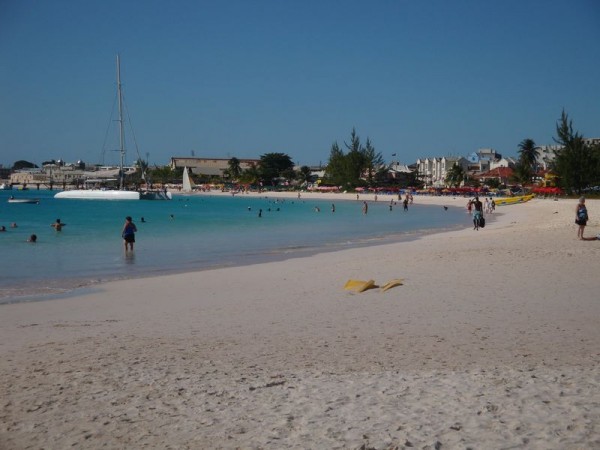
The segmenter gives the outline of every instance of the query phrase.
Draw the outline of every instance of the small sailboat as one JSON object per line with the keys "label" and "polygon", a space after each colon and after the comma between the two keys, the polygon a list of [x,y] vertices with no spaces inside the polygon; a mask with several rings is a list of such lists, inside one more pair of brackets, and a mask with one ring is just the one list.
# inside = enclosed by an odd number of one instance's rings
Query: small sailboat
{"label": "small sailboat", "polygon": [[79,199],[102,200],[138,200],[142,199],[149,200],[171,200],[171,194],[165,190],[161,191],[148,190],[144,192],[125,190],[124,183],[125,174],[124,169],[125,153],[125,135],[123,113],[123,99],[121,83],[120,66],[120,58],[118,54],[116,58],[117,78],[118,113],[120,152],[119,177],[119,189],[96,188],[68,190],[57,193],[54,197],[60,199]]}
{"label": "small sailboat", "polygon": [[182,188],[182,192],[187,193],[191,193],[193,190],[195,186],[194,182],[191,179],[189,175],[188,168],[184,167],[183,175]]}

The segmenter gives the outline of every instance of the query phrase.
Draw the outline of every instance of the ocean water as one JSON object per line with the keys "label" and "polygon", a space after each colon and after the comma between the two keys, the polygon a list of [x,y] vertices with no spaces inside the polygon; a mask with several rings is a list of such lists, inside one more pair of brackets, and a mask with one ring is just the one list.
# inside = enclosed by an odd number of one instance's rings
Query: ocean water
{"label": "ocean water", "polygon": [[[0,233],[0,245],[3,263],[0,273],[0,299],[90,284],[98,281],[225,266],[232,266],[311,254],[317,252],[406,239],[431,231],[469,226],[470,219],[463,209],[418,205],[418,197],[405,213],[400,203],[390,210],[388,201],[369,201],[368,215],[361,214],[362,201],[295,199],[277,199],[275,193],[264,194],[269,197],[230,196],[174,195],[173,201],[101,201],[54,199],[55,191],[14,191],[0,191],[0,225],[5,225],[8,231]],[[134,254],[124,252],[121,234],[124,218],[131,215],[138,228]],[[14,204],[7,201],[9,196],[41,199],[39,204]],[[65,225],[61,232],[57,232],[50,226],[58,217]],[[31,234],[36,234],[38,238],[36,245],[25,242]],[[335,202],[335,213],[331,212],[331,204]],[[9,228],[14,221],[18,228]],[[257,217],[262,208],[262,217]]]}

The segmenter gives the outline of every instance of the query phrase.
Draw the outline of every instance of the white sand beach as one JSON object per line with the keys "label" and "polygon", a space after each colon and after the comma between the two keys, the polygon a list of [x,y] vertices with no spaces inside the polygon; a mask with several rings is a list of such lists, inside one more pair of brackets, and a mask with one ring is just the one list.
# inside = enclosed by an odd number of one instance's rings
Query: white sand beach
{"label": "white sand beach", "polygon": [[[0,305],[0,449],[50,448],[297,449],[502,449],[600,449],[600,241],[578,241],[574,220],[576,200],[537,200],[498,208],[495,219],[480,231],[464,230],[427,235],[412,241],[328,253],[277,262],[149,278],[110,282],[59,299]],[[404,278],[404,284],[382,293],[378,288],[355,294],[342,288],[348,279],[374,279],[379,286],[394,278]],[[600,233],[600,201],[587,201],[591,219],[585,232],[589,237]],[[466,198],[415,197],[415,202],[464,206]]]}

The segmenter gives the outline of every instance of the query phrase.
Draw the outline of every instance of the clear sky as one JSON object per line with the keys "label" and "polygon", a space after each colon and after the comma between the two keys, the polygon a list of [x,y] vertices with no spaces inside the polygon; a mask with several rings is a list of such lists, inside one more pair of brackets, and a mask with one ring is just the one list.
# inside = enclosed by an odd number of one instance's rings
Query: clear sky
{"label": "clear sky", "polygon": [[[299,165],[326,163],[333,141],[343,145],[354,126],[363,141],[368,137],[386,160],[414,163],[418,157],[460,155],[490,147],[507,156],[516,156],[518,143],[529,137],[539,145],[550,144],[563,107],[573,121],[574,128],[587,137],[600,137],[600,0],[413,0],[269,0],[161,1],[0,0],[0,163],[9,166],[21,158],[38,164],[49,159],[98,163],[105,148],[105,164],[118,161],[113,146],[105,147],[115,95],[115,55],[120,52],[123,90],[141,156],[160,166],[174,156],[257,158],[264,153],[285,152]],[[137,159],[132,139],[128,137],[128,163]]]}

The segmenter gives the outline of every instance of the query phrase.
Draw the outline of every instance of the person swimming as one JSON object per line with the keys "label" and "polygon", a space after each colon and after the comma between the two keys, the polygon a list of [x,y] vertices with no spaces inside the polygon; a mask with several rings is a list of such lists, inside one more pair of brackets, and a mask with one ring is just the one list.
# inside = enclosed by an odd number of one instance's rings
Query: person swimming
{"label": "person swimming", "polygon": [[56,222],[51,225],[57,231],[59,232],[63,229],[61,228],[67,224],[62,223],[60,218],[56,219]]}

